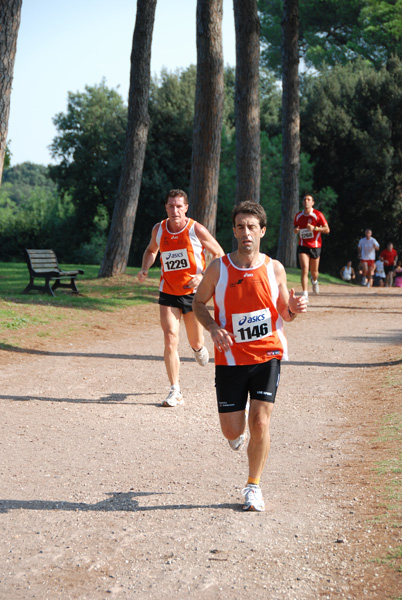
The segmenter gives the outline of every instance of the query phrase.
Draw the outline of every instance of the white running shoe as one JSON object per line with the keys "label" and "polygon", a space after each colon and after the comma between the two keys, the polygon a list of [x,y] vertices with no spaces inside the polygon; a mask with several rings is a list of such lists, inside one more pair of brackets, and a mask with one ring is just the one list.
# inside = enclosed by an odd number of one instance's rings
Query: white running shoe
{"label": "white running shoe", "polygon": [[196,351],[197,350],[193,350],[194,352],[194,356],[197,363],[201,366],[205,366],[208,364],[209,360],[209,354],[207,349],[204,345],[200,350]]}
{"label": "white running shoe", "polygon": [[246,430],[239,437],[234,440],[228,440],[228,442],[230,446],[234,451],[238,451],[242,448],[246,441],[247,437],[247,426],[249,410],[250,402],[248,399],[246,406],[245,411]]}
{"label": "white running shoe", "polygon": [[317,279],[317,281],[313,281],[311,278],[311,282],[313,287],[313,292],[315,295],[319,295],[319,284]]}
{"label": "white running shoe", "polygon": [[265,509],[261,488],[258,485],[250,484],[243,489],[241,493],[245,498],[245,502],[243,506],[243,510],[248,511],[254,511],[263,512]]}
{"label": "white running shoe", "polygon": [[162,402],[162,406],[167,407],[172,407],[181,406],[184,404],[184,400],[182,395],[181,392],[173,389],[170,389],[168,395],[164,401]]}
{"label": "white running shoe", "polygon": [[308,300],[308,291],[303,291],[301,295],[302,297],[306,297]]}
{"label": "white running shoe", "polygon": [[228,442],[230,446],[234,451],[238,451],[242,448],[246,441],[247,436],[246,431],[234,440],[228,440]]}

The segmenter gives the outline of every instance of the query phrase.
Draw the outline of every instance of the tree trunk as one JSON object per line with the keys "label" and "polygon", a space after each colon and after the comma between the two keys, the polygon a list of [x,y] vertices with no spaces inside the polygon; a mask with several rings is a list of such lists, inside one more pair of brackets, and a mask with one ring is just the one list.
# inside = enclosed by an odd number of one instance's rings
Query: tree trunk
{"label": "tree trunk", "polygon": [[299,26],[299,0],[284,0],[284,6],[282,26],[282,82],[283,86],[282,101],[283,162],[282,173],[282,197],[280,229],[277,258],[286,266],[292,267],[296,266],[296,250],[297,242],[293,225],[294,217],[299,208],[299,179],[300,157],[300,123],[299,100],[299,55],[298,48]]}
{"label": "tree trunk", "polygon": [[235,102],[236,144],[236,203],[247,200],[259,203],[260,197],[261,161],[260,150],[260,122],[259,89],[260,30],[260,25],[257,8],[257,0],[234,0],[234,7],[236,38],[236,69]]}
{"label": "tree trunk", "polygon": [[193,217],[207,228],[211,234],[215,236],[218,193],[222,122],[223,118],[224,84],[224,71],[222,37],[223,0],[198,0],[197,5],[197,77],[193,137],[192,162],[190,193],[190,203]]}
{"label": "tree trunk", "polygon": [[17,44],[17,40],[21,17],[22,0],[1,0],[0,19],[0,185],[1,183],[7,141],[8,127],[10,108],[10,101]]}
{"label": "tree trunk", "polygon": [[99,277],[110,277],[124,272],[126,268],[130,249],[138,204],[149,125],[148,103],[149,97],[151,49],[155,12],[157,0],[137,0],[136,21],[133,38],[131,61],[130,85],[128,105],[128,119],[125,150],[120,181],[104,258],[99,273]]}

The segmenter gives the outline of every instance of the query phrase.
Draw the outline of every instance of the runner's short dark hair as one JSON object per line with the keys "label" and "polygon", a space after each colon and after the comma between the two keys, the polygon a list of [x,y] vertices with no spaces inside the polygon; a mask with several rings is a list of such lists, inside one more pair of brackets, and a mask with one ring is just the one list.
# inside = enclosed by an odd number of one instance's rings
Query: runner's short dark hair
{"label": "runner's short dark hair", "polygon": [[232,223],[234,228],[235,224],[236,216],[240,213],[249,214],[255,216],[259,220],[260,228],[266,227],[267,223],[267,216],[265,211],[263,207],[258,203],[250,201],[244,201],[236,205],[235,205],[232,211]]}
{"label": "runner's short dark hair", "polygon": [[180,189],[171,189],[166,195],[165,199],[165,203],[166,205],[169,200],[169,198],[179,197],[183,197],[185,204],[188,204],[188,198],[187,193]]}

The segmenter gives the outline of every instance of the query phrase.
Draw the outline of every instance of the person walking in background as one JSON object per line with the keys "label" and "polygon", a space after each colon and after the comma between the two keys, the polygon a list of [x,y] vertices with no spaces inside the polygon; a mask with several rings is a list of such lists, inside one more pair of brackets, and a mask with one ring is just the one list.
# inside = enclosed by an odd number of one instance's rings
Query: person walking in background
{"label": "person walking in background", "polygon": [[369,287],[373,285],[373,276],[375,265],[376,250],[378,251],[380,247],[378,242],[372,236],[372,230],[368,228],[365,231],[365,236],[361,238],[358,244],[358,250],[359,260],[361,261],[362,279],[362,285]]}
{"label": "person walking in background", "polygon": [[328,234],[330,231],[328,224],[323,214],[319,211],[314,209],[314,198],[310,195],[306,195],[303,199],[304,208],[301,212],[297,213],[294,219],[294,231],[299,235],[299,241],[297,250],[301,271],[301,283],[304,296],[308,298],[308,273],[311,272],[311,280],[314,294],[319,294],[319,285],[318,281],[320,256],[321,255],[322,239],[321,234]]}
{"label": "person walking in background", "polygon": [[[237,242],[237,250],[212,262],[198,288],[193,301],[195,315],[210,334],[215,348],[215,382],[221,429],[233,450],[239,450],[246,441],[248,395],[249,399],[248,423],[250,435],[248,446],[248,481],[242,492],[245,498],[243,510],[264,511],[264,503],[260,486],[260,480],[270,449],[270,421],[279,380],[281,358],[287,359],[287,344],[283,329],[283,321],[293,321],[297,314],[307,311],[307,298],[296,297],[294,290],[288,291],[285,270],[281,263],[260,252],[260,242],[266,231],[266,214],[261,205],[254,202],[245,201],[235,206],[232,212],[233,231]],[[210,314],[206,303],[214,297],[214,319]]]}
{"label": "person walking in background", "polygon": [[389,242],[386,249],[382,250],[380,254],[380,259],[382,256],[384,263],[384,267],[386,278],[385,283],[386,287],[392,287],[393,283],[394,270],[398,260],[398,256],[397,252],[394,248],[392,242]]}
{"label": "person walking in background", "polygon": [[352,261],[348,261],[346,265],[341,268],[340,274],[342,279],[349,282],[354,279],[356,278],[355,272],[352,266]]}
{"label": "person walking in background", "polygon": [[154,263],[160,250],[161,274],[159,290],[160,320],[164,336],[164,359],[167,373],[170,383],[169,395],[163,400],[162,405],[168,407],[180,406],[184,404],[179,381],[180,359],[178,354],[179,326],[182,315],[188,340],[193,350],[195,359],[199,365],[204,366],[209,362],[208,351],[204,345],[204,336],[202,327],[192,311],[192,301],[196,290],[203,277],[206,266],[204,249],[208,251],[214,259],[224,255],[223,249],[204,226],[186,216],[188,208],[188,196],[183,190],[175,189],[169,191],[165,199],[167,218],[153,227],[150,241],[143,255],[142,267],[138,275],[139,282],[145,281],[150,268]]}

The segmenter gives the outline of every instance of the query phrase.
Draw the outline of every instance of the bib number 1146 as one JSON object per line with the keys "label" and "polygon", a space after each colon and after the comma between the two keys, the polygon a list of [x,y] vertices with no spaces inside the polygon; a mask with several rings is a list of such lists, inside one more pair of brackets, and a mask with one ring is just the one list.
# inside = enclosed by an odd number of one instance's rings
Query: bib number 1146
{"label": "bib number 1146", "polygon": [[232,317],[233,332],[237,343],[243,343],[264,338],[272,334],[271,315],[269,309],[268,308],[248,313],[237,314],[233,314]]}

